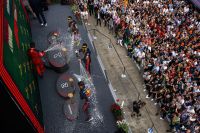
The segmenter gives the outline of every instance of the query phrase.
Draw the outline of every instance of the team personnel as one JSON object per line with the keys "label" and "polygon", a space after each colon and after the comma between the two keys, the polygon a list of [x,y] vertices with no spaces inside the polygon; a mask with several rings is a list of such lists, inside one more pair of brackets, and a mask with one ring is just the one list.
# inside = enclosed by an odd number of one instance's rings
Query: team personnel
{"label": "team personnel", "polygon": [[42,61],[42,57],[46,54],[44,52],[40,52],[36,49],[35,48],[35,44],[33,41],[30,45],[30,47],[28,51],[28,55],[31,59],[36,69],[37,73],[40,77],[42,77],[45,70],[44,62]]}
{"label": "team personnel", "polygon": [[[39,22],[41,25],[41,26],[45,25],[43,26],[47,26],[47,23],[45,17],[43,13],[42,4],[41,0],[29,0],[30,5],[35,13]],[[42,17],[42,21],[41,19]]]}

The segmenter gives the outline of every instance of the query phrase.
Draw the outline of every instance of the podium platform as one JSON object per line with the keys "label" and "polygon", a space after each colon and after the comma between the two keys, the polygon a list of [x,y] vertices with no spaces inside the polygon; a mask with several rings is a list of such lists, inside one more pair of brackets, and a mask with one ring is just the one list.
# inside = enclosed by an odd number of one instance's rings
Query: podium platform
{"label": "podium platform", "polygon": [[59,95],[65,98],[69,99],[73,97],[74,97],[75,93],[76,90],[74,81],[73,76],[70,75],[66,73],[62,74],[58,79],[56,84],[56,88]]}

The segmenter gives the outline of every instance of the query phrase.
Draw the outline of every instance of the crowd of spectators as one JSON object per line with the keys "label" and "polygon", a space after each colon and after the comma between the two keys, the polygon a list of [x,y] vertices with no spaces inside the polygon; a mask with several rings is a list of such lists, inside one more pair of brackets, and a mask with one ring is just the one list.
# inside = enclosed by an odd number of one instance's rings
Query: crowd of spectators
{"label": "crowd of spectators", "polygon": [[160,111],[161,119],[165,119],[169,121],[171,129],[177,132],[198,133],[200,130],[200,17],[199,10],[194,7],[188,0],[129,0],[128,4],[125,4],[116,0],[101,0],[97,1],[91,0],[85,0],[86,4],[81,4],[79,5],[89,10],[89,15],[94,14],[98,25],[102,26],[101,23],[108,27],[111,33],[115,34],[118,44],[125,46],[128,50],[128,55],[133,59],[145,70],[143,75],[146,86],[145,90],[148,94],[145,98],[151,98],[155,103],[155,105],[160,105]]}

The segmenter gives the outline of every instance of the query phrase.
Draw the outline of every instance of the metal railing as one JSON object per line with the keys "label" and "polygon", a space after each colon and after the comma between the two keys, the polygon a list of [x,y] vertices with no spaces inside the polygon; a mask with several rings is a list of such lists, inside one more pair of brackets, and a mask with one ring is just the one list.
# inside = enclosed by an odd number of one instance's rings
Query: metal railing
{"label": "metal railing", "polygon": [[[119,54],[117,50],[110,37],[109,37],[97,29],[90,29],[88,30],[85,25],[83,22],[83,24],[89,35],[91,36],[90,31],[93,31],[93,33],[96,37],[96,32],[97,32],[102,35],[109,40],[110,43],[114,49],[114,50],[117,55],[117,56],[123,67],[123,74],[126,74],[130,80],[132,84],[137,92],[138,97],[136,98],[139,100],[141,99],[141,95],[138,88],[136,86],[130,75],[126,69],[126,68],[122,60],[122,59]],[[151,128],[154,128],[156,131],[158,133],[158,131],[154,124],[154,123],[150,115],[150,113],[147,107],[145,105],[144,107],[151,122],[152,123]],[[106,79],[108,83],[110,82],[107,74],[107,70],[105,68],[104,73],[106,77]],[[98,53],[94,44],[94,40],[92,40],[92,41],[94,48],[95,54],[98,55]]]}

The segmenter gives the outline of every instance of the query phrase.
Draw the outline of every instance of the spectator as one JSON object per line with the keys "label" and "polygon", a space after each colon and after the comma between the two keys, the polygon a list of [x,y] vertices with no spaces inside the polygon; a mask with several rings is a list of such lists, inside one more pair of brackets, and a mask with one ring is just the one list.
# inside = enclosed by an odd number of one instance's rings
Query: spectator
{"label": "spectator", "polygon": [[93,16],[94,10],[94,1],[92,0],[88,0],[89,13],[91,17],[92,14]]}
{"label": "spectator", "polygon": [[[152,101],[155,101],[155,105],[160,105],[160,111],[161,119],[165,119],[169,121],[171,129],[178,132],[192,132],[196,133],[199,132],[199,119],[200,113],[199,109],[200,79],[200,50],[200,33],[199,35],[200,27],[200,16],[197,10],[189,1],[175,0],[162,1],[158,0],[149,1],[145,0],[131,0],[127,6],[127,7],[124,6],[116,0],[111,0],[110,2],[104,1],[100,1],[96,3],[94,8],[97,20],[97,25],[101,24],[101,18],[107,24],[109,25],[109,31],[113,29],[117,38],[117,42],[122,46],[127,46],[129,55],[130,55],[130,48],[133,48],[132,57],[140,66],[144,68],[144,75],[143,75],[146,86],[146,90],[148,94],[145,98],[151,98]],[[107,17],[109,15],[109,20]]]}
{"label": "spectator", "polygon": [[101,13],[99,9],[97,11],[97,16],[96,20],[97,18],[97,24],[96,22],[97,27],[99,24],[101,27]]}

